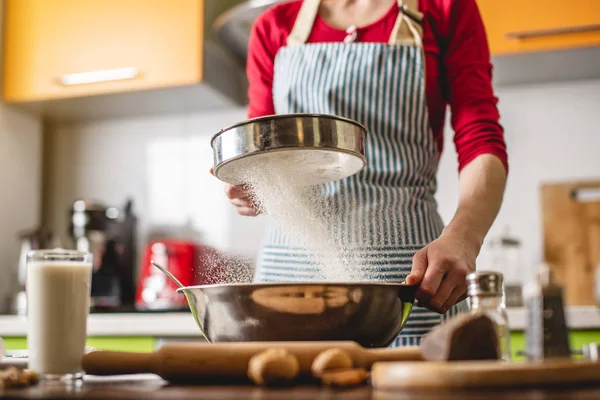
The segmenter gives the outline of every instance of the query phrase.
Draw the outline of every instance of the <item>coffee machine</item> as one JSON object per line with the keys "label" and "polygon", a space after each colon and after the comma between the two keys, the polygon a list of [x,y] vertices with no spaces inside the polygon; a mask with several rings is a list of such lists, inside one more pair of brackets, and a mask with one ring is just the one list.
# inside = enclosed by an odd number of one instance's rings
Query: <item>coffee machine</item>
{"label": "coffee machine", "polygon": [[137,219],[133,213],[133,200],[128,200],[123,208],[111,207],[98,202],[87,200],[77,200],[73,204],[70,214],[69,232],[73,242],[73,247],[80,251],[85,251],[93,254],[93,269],[91,293],[92,310],[126,309],[133,306],[135,296],[134,267],[136,256],[135,239]]}

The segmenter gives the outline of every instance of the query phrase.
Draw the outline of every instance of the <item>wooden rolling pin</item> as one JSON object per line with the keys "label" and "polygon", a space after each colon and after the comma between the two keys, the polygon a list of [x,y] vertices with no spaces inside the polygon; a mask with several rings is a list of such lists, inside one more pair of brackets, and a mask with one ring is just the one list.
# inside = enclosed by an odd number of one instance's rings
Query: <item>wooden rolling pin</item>
{"label": "wooden rolling pin", "polygon": [[351,341],[323,341],[321,342],[260,342],[228,343],[166,344],[153,353],[136,353],[105,351],[98,351],[86,354],[82,360],[84,372],[91,375],[117,375],[153,373],[168,381],[195,381],[221,379],[247,379],[248,362],[252,356],[271,348],[283,348],[298,358],[300,375],[309,375],[314,358],[324,350],[335,348],[347,351],[352,357],[356,367],[369,369],[373,363],[387,361],[422,361],[419,347],[414,347],[391,349],[366,349]]}

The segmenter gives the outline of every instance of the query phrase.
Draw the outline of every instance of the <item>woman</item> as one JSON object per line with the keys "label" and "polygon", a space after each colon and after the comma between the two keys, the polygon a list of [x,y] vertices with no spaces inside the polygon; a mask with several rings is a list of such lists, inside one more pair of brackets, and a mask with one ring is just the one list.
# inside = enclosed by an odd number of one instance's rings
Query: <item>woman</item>
{"label": "woman", "polygon": [[[382,235],[364,235],[361,249],[367,260],[370,255],[384,256],[386,267],[381,279],[407,280],[408,284],[419,284],[417,298],[426,308],[415,309],[395,345],[418,345],[421,337],[444,318],[466,309],[466,275],[475,269],[475,261],[486,235],[500,208],[508,170],[506,148],[492,87],[490,57],[484,27],[474,0],[306,0],[282,3],[266,11],[254,24],[250,40],[247,70],[249,81],[249,117],[293,113],[318,113],[338,115],[356,120],[367,127],[367,166],[355,176],[332,184],[326,193],[333,199],[344,196],[340,204],[351,204],[347,210],[341,210],[342,219],[359,210],[362,221],[371,221],[366,232],[386,232]],[[447,104],[451,110],[451,118],[460,171],[459,205],[452,220],[444,228],[434,198],[438,163],[443,146],[443,128]],[[257,280],[276,280],[278,268],[291,268],[282,255],[277,232],[271,232],[260,256],[269,260],[268,267],[259,261]],[[239,187],[226,186],[226,194],[241,215],[256,215],[247,193]],[[301,250],[289,248],[287,261]],[[294,267],[300,273],[301,264]]]}

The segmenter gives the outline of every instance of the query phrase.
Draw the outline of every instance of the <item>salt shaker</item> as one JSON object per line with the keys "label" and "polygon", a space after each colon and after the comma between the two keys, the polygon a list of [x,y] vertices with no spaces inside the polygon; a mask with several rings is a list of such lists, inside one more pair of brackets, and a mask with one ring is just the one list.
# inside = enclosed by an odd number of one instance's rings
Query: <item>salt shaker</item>
{"label": "salt shaker", "polygon": [[484,313],[496,323],[500,355],[502,360],[507,361],[511,361],[510,340],[510,330],[505,305],[503,301],[503,274],[496,272],[478,271],[467,275],[468,294],[471,307],[472,314]]}

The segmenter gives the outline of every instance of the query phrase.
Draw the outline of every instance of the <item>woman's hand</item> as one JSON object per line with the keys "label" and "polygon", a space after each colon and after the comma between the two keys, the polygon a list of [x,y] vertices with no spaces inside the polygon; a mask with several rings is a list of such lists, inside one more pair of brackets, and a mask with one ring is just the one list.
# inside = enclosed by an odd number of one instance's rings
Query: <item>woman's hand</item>
{"label": "woman's hand", "polygon": [[250,193],[247,189],[243,187],[226,184],[225,187],[225,191],[226,195],[229,199],[231,204],[235,206],[238,213],[243,216],[255,216],[261,213],[255,206],[252,201],[250,197]]}
{"label": "woman's hand", "polygon": [[471,240],[456,232],[444,231],[439,238],[429,244],[415,254],[411,273],[407,278],[406,283],[410,285],[420,284],[416,294],[416,298],[420,304],[433,311],[440,313],[444,313],[457,303],[465,299],[467,291],[466,276],[475,270],[475,261],[480,249],[478,241]]}
{"label": "woman's hand", "polygon": [[[251,199],[251,194],[249,190],[244,187],[225,184],[225,193],[229,200],[231,204],[235,207],[239,215],[246,216],[255,216],[261,213],[253,203]],[[211,167],[210,173],[214,176],[214,171]]]}
{"label": "woman's hand", "polygon": [[491,154],[482,154],[474,159],[463,168],[460,174],[459,206],[454,216],[438,238],[415,254],[411,273],[407,278],[407,284],[412,285],[421,284],[416,294],[417,300],[431,310],[442,313],[446,312],[450,307],[466,297],[466,275],[475,270],[475,263],[484,239],[499,211],[506,182],[506,170],[500,159]]}

